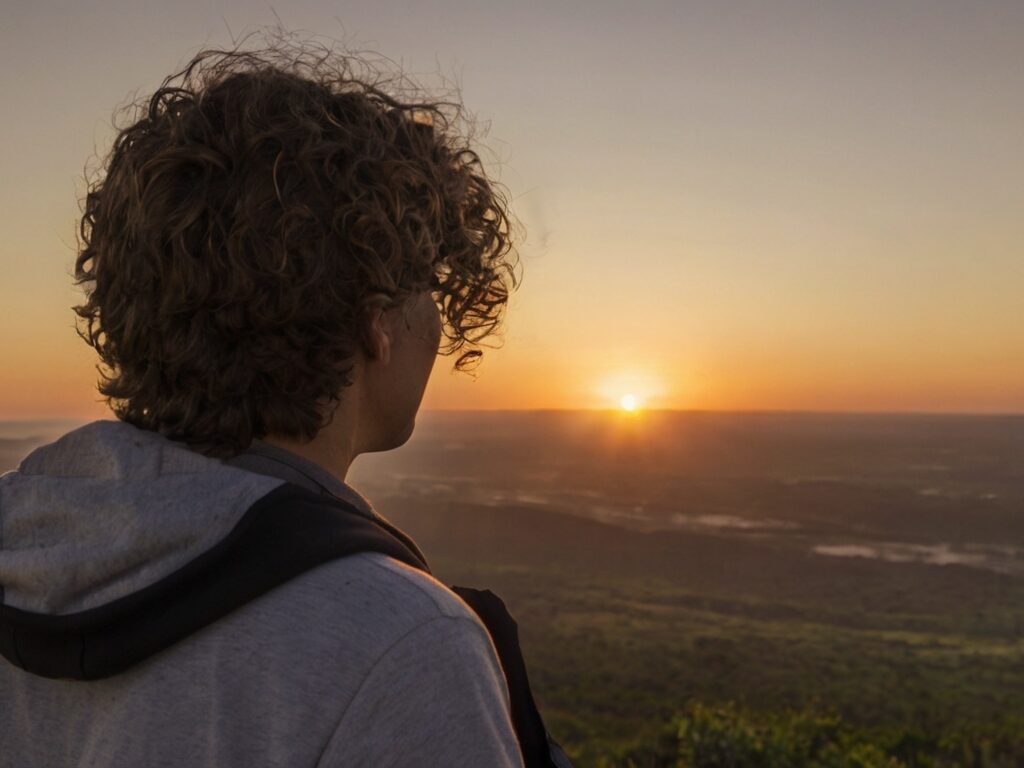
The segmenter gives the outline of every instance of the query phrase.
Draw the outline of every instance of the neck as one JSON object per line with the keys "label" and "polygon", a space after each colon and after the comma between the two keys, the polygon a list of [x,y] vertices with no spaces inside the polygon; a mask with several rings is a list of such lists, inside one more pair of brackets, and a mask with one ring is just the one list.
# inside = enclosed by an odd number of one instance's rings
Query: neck
{"label": "neck", "polygon": [[320,466],[341,482],[345,482],[350,467],[357,455],[362,452],[361,443],[358,438],[359,430],[358,408],[354,406],[357,398],[343,395],[330,421],[312,440],[304,441],[294,438],[271,434],[264,436],[263,441],[292,452]]}

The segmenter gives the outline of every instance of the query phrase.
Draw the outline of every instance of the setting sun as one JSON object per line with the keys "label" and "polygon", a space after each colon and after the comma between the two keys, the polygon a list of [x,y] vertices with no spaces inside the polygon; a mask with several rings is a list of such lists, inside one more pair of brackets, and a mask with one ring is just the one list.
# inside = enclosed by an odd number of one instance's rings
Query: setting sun
{"label": "setting sun", "polygon": [[651,407],[662,408],[668,389],[664,383],[667,379],[666,372],[643,365],[637,365],[604,372],[594,381],[589,398],[595,408],[613,409],[621,413],[638,413]]}

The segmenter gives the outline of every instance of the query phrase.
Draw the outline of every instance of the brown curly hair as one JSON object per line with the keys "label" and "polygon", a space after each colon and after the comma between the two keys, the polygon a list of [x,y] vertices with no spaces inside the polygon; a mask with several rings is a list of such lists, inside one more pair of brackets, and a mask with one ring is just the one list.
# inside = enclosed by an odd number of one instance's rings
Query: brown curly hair
{"label": "brown curly hair", "polygon": [[458,101],[430,101],[406,79],[368,65],[364,59],[308,44],[200,52],[183,70],[166,78],[152,96],[134,105],[98,175],[89,183],[81,217],[75,277],[88,299],[73,310],[86,324],[76,332],[100,354],[98,389],[119,419],[182,441],[211,456],[233,456],[267,433],[310,440],[329,419],[328,405],[339,400],[362,344],[365,315],[372,306],[399,307],[414,293],[432,290],[443,317],[444,355],[463,351],[453,367],[464,371],[483,354],[475,345],[498,328],[510,293],[518,283],[508,207],[501,186],[489,178],[470,140],[471,125]]}

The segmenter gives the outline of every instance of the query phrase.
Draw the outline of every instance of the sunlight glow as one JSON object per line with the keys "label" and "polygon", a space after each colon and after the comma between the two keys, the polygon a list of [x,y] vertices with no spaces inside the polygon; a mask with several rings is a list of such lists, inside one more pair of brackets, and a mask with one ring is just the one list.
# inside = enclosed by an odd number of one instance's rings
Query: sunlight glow
{"label": "sunlight glow", "polygon": [[604,409],[613,409],[621,414],[634,414],[652,408],[662,408],[667,390],[665,384],[666,377],[662,371],[642,365],[634,365],[624,366],[620,370],[605,371],[594,381],[589,399],[595,408]]}

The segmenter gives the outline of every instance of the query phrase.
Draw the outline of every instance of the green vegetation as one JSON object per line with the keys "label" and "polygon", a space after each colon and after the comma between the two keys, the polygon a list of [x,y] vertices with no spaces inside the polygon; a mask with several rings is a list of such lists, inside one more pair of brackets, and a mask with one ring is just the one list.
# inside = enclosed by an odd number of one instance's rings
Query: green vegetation
{"label": "green vegetation", "polygon": [[502,597],[517,620],[534,693],[546,723],[578,767],[797,767],[999,768],[1024,765],[1024,578],[957,565],[939,566],[812,555],[809,541],[796,534],[774,537],[667,532],[641,533],[542,510],[403,499],[389,516],[417,538],[437,576],[446,583],[489,588]]}
{"label": "green vegetation", "polygon": [[692,593],[670,582],[651,579],[629,581],[592,571],[582,573],[553,566],[471,565],[450,559],[434,560],[435,571],[452,583],[486,584],[503,597],[518,621],[535,694],[549,727],[579,767],[729,766],[916,767],[975,766],[982,768],[1024,765],[1024,641],[1014,635],[1002,613],[953,612],[943,615],[864,614],[849,622],[827,609],[746,597]]}
{"label": "green vegetation", "polygon": [[798,768],[899,768],[913,766],[933,768],[1010,768],[1024,763],[1024,719],[1006,719],[998,724],[972,727],[968,732],[953,732],[938,737],[912,728],[878,729],[855,728],[833,712],[809,710],[768,712],[745,712],[734,704],[713,706],[692,702],[664,731],[656,745],[623,751],[616,758],[599,757],[595,765],[664,766],[699,768]]}

